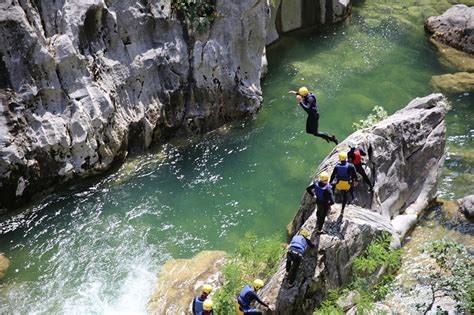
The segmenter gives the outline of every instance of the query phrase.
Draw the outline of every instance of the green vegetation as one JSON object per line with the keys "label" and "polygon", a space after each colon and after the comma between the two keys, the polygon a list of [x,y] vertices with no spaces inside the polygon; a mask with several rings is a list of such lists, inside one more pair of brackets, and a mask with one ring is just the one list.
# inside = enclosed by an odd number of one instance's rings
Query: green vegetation
{"label": "green vegetation", "polygon": [[179,19],[188,23],[189,26],[192,31],[196,31],[199,33],[203,33],[207,31],[212,23],[216,19],[217,15],[215,8],[215,0],[173,0],[171,4],[172,10],[177,13]]}
{"label": "green vegetation", "polygon": [[[330,291],[328,297],[314,313],[320,315],[331,315],[344,314],[343,310],[336,302],[342,298],[348,298],[349,294],[352,296],[352,300],[357,307],[357,314],[364,314],[371,310],[374,302],[383,298],[390,290],[390,286],[394,279],[394,275],[400,266],[400,250],[394,248],[390,246],[391,236],[389,232],[384,232],[372,242],[360,257],[354,259],[353,263],[354,279],[346,288]],[[383,272],[382,276],[378,275]]]}
{"label": "green vegetation", "polygon": [[369,114],[366,119],[362,119],[358,122],[354,122],[352,125],[353,129],[357,130],[370,127],[388,117],[387,111],[382,107],[380,106],[375,106],[372,110],[373,113]]}
{"label": "green vegetation", "polygon": [[234,313],[235,307],[235,299],[244,285],[252,283],[255,278],[260,278],[265,281],[266,278],[276,272],[277,265],[285,249],[277,235],[266,239],[258,239],[256,235],[247,233],[242,241],[240,241],[235,253],[231,256],[223,268],[224,284],[216,293],[213,299],[215,305],[214,309],[217,314],[230,314]]}
{"label": "green vegetation", "polygon": [[[473,267],[474,261],[472,256],[464,245],[445,239],[429,243],[423,251],[427,253],[436,261],[436,267],[431,266],[425,270],[429,273],[425,280],[426,284],[430,287],[433,297],[431,303],[426,303],[418,304],[417,308],[421,311],[427,312],[431,310],[435,302],[435,298],[444,295],[448,295],[458,303],[457,307],[460,314],[474,309],[474,269]],[[436,310],[441,312],[444,310]]]}

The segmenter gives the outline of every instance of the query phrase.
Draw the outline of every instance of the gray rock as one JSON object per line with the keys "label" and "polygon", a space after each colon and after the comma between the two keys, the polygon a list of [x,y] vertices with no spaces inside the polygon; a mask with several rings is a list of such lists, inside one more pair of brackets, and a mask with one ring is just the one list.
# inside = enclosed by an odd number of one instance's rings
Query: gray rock
{"label": "gray rock", "polygon": [[440,16],[430,17],[425,24],[425,28],[431,33],[433,33],[432,38],[438,41],[453,47],[471,54],[474,54],[474,7],[469,7],[462,4],[458,4],[449,9]]}
{"label": "gray rock", "polygon": [[271,17],[267,29],[267,34],[266,43],[270,44],[276,41],[279,37],[279,35],[299,29],[317,27],[326,24],[332,24],[343,21],[351,14],[352,6],[352,2],[348,0],[271,0]]}
{"label": "gray rock", "polygon": [[2,102],[0,125],[2,145],[0,149],[0,208],[11,208],[56,185],[73,178],[83,177],[103,171],[124,158],[129,151],[138,151],[172,136],[202,133],[235,119],[255,113],[262,102],[260,80],[266,70],[265,41],[269,8],[267,2],[254,0],[233,1],[217,0],[216,5],[217,16],[208,31],[197,33],[193,25],[182,23],[171,10],[169,2],[148,1],[146,5],[132,0],[107,1],[99,0],[75,1],[9,1],[0,5],[0,98]]}
{"label": "gray rock", "polygon": [[[436,196],[436,181],[441,172],[444,159],[445,133],[444,118],[447,106],[445,98],[440,94],[434,94],[413,100],[404,108],[372,127],[357,131],[336,147],[320,165],[314,177],[323,171],[332,172],[337,160],[338,153],[348,151],[348,141],[353,140],[368,153],[367,162],[369,175],[375,182],[375,191],[373,195],[367,192],[367,187],[362,183],[354,189],[358,200],[347,206],[343,219],[338,218],[340,204],[333,206],[324,228],[329,233],[314,238],[318,244],[317,251],[309,251],[300,267],[295,287],[289,288],[283,279],[285,258],[281,261],[279,269],[262,291],[263,298],[268,302],[276,305],[276,314],[311,314],[315,307],[321,303],[329,290],[348,284],[352,275],[351,265],[354,258],[358,256],[375,237],[383,231],[389,231],[393,236],[392,246],[400,246],[401,241],[415,224],[422,211]],[[299,211],[289,226],[290,235],[302,227],[314,232],[316,224],[315,205],[314,199],[305,192]]]}
{"label": "gray rock", "polygon": [[459,210],[467,217],[471,219],[474,219],[474,195],[470,195],[458,200],[459,206]]}

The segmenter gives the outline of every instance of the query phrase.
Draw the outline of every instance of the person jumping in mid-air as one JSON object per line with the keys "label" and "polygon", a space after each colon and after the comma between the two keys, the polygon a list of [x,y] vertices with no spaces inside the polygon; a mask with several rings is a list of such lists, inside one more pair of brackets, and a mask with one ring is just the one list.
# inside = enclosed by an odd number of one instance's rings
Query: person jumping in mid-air
{"label": "person jumping in mid-air", "polygon": [[310,93],[306,87],[302,87],[297,91],[290,90],[289,93],[292,94],[296,94],[296,100],[299,105],[306,111],[308,115],[306,123],[306,132],[315,136],[320,137],[324,139],[329,143],[331,141],[337,145],[338,141],[334,135],[330,136],[328,133],[318,131],[319,119],[318,105],[317,103],[316,96],[312,93]]}

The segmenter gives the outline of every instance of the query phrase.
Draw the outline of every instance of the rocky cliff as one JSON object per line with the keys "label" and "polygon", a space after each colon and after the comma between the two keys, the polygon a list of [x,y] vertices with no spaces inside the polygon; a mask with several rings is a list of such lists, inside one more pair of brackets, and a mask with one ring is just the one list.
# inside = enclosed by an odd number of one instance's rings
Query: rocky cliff
{"label": "rocky cliff", "polygon": [[[327,234],[312,236],[318,245],[316,250],[310,250],[301,265],[295,287],[289,288],[284,280],[284,271],[285,257],[281,261],[279,269],[262,291],[263,298],[268,302],[276,305],[276,314],[311,314],[316,306],[320,304],[329,290],[347,284],[351,278],[351,263],[353,258],[359,255],[374,238],[383,231],[389,231],[394,237],[393,245],[397,246],[414,224],[422,211],[436,196],[436,182],[444,162],[445,128],[444,119],[446,108],[446,102],[442,94],[433,94],[426,97],[416,99],[393,115],[372,127],[355,132],[335,148],[321,164],[316,172],[315,179],[321,171],[332,171],[337,161],[338,152],[348,151],[347,141],[353,140],[368,153],[367,171],[375,184],[373,194],[368,193],[367,186],[362,184],[356,187],[355,192],[357,199],[346,209],[343,217],[339,215],[340,205],[335,205],[325,224]],[[315,206],[314,199],[305,192],[300,209],[289,227],[291,233],[302,227],[314,232],[316,223]]]}
{"label": "rocky cliff", "polygon": [[[138,151],[176,136],[191,135],[208,131],[230,121],[257,112],[261,102],[260,80],[266,69],[265,47],[268,27],[276,31],[276,25],[296,16],[302,17],[309,4],[329,7],[345,1],[298,1],[307,4],[294,7],[290,17],[281,16],[283,5],[290,6],[288,1],[282,1],[273,11],[276,16],[279,11],[279,23],[269,21],[272,13],[269,0],[219,0],[205,1],[203,6],[191,6],[189,1],[161,0],[90,0],[82,1],[60,0],[5,0],[0,3],[0,105],[0,209],[15,207],[32,198],[36,193],[45,191],[71,179],[84,177],[107,170],[115,161],[121,160],[131,151]],[[310,24],[297,22],[285,27],[284,32]],[[331,18],[312,22],[317,23],[337,21]]]}

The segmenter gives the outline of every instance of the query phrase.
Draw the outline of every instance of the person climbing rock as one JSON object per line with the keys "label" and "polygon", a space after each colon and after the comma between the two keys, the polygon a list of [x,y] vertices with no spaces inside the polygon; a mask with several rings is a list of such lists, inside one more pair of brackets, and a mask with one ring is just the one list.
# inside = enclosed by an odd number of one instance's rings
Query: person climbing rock
{"label": "person climbing rock", "polygon": [[324,139],[329,143],[331,141],[337,145],[338,141],[334,135],[330,136],[328,133],[318,131],[319,123],[319,118],[318,105],[316,97],[313,93],[310,93],[306,87],[302,87],[297,91],[290,90],[289,93],[292,94],[296,94],[296,100],[299,105],[305,110],[308,115],[306,123],[306,132],[315,136],[320,137]]}
{"label": "person climbing rock", "polygon": [[256,292],[264,286],[264,282],[260,279],[256,279],[253,281],[253,285],[246,285],[242,290],[237,300],[239,305],[239,309],[245,314],[262,314],[262,312],[254,308],[251,308],[250,304],[255,301],[256,301],[266,307],[272,311],[269,305],[262,301],[259,297]]}
{"label": "person climbing rock", "polygon": [[213,309],[213,304],[212,300],[208,299],[204,301],[203,306],[203,310],[202,315],[212,315],[214,314]]}
{"label": "person climbing rock", "polygon": [[313,248],[315,245],[310,239],[310,232],[302,228],[292,239],[288,247],[287,257],[286,264],[286,271],[288,275],[288,282],[290,288],[294,286],[294,281],[305,252],[308,246]]}
{"label": "person climbing rock", "polygon": [[334,187],[334,184],[338,193],[339,191],[342,195],[342,206],[341,215],[343,214],[347,200],[347,195],[348,191],[351,195],[353,201],[354,199],[353,186],[357,184],[357,176],[355,168],[351,163],[347,162],[347,153],[341,151],[338,155],[340,161],[335,167],[331,175],[330,182]]}
{"label": "person climbing rock", "polygon": [[314,181],[311,185],[306,188],[306,191],[313,196],[316,200],[316,204],[317,210],[316,214],[317,218],[317,233],[323,233],[323,227],[326,217],[330,210],[330,208],[334,203],[334,195],[331,187],[328,183],[329,179],[329,174],[326,172],[322,172],[319,176],[319,182]]}
{"label": "person climbing rock", "polygon": [[357,147],[355,141],[351,140],[347,142],[350,149],[351,150],[347,153],[348,159],[348,161],[353,164],[356,170],[362,177],[369,187],[369,192],[373,192],[373,185],[367,175],[362,165],[363,165],[362,160],[362,156],[366,156],[366,154],[362,149]]}
{"label": "person climbing rock", "polygon": [[201,295],[197,297],[193,300],[192,311],[193,309],[193,315],[201,315],[204,309],[204,304],[207,299],[207,298],[212,291],[212,286],[208,284],[204,284],[201,290]]}

